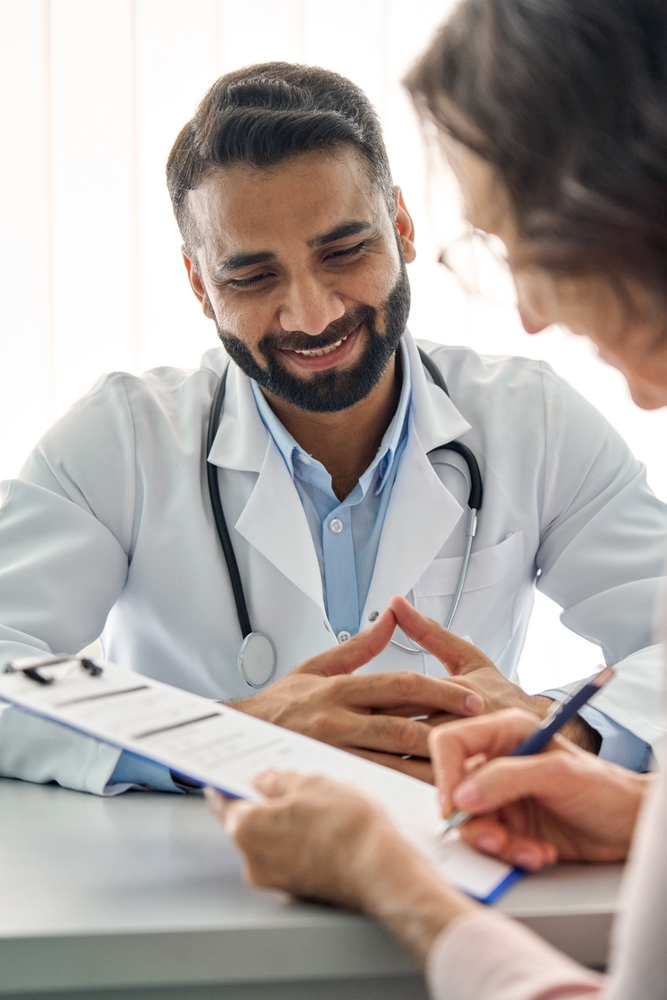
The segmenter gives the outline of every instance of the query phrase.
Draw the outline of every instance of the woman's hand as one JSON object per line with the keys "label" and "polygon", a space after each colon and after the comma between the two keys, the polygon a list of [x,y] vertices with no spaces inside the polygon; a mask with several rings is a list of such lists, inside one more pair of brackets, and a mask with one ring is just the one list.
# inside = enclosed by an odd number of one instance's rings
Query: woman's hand
{"label": "woman's hand", "polygon": [[598,759],[558,735],[545,753],[528,757],[507,757],[539,724],[539,718],[518,709],[508,709],[475,719],[456,722],[434,729],[429,742],[442,811],[446,817],[456,808],[476,815],[461,828],[461,836],[469,845],[530,871],[561,860],[610,862],[626,858],[640,805],[651,779]]}
{"label": "woman's hand", "polygon": [[381,843],[387,836],[388,821],[371,802],[349,787],[319,776],[308,776],[268,770],[260,773],[255,780],[256,787],[265,797],[264,801],[255,803],[229,799],[207,790],[207,798],[213,812],[222,822],[245,856],[245,875],[252,884],[285,890],[295,895],[329,901],[357,910],[365,909],[366,884],[369,878],[366,863],[375,843]]}
{"label": "woman's hand", "polygon": [[454,916],[468,911],[476,905],[447,885],[428,861],[401,837],[398,831],[374,804],[350,787],[320,776],[304,776],[287,772],[266,771],[257,776],[255,783],[266,799],[256,803],[228,799],[208,788],[207,797],[211,808],[244,853],[246,878],[257,886],[282,889],[294,895],[327,901],[374,915],[385,922],[423,961],[433,940]]}

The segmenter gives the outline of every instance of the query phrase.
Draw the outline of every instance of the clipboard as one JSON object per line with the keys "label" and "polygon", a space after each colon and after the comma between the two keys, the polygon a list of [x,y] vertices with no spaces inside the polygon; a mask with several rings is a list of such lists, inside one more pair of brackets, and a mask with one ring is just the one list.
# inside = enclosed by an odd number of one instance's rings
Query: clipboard
{"label": "clipboard", "polygon": [[0,700],[164,766],[193,783],[211,786],[228,796],[253,800],[262,798],[252,785],[253,775],[262,767],[321,774],[353,785],[381,807],[405,837],[427,856],[451,883],[480,902],[492,903],[524,873],[495,859],[480,854],[459,841],[443,843],[436,833],[441,822],[434,787],[401,773],[294,732],[253,717],[222,704],[163,683],[107,661],[65,654],[14,660],[0,674]]}

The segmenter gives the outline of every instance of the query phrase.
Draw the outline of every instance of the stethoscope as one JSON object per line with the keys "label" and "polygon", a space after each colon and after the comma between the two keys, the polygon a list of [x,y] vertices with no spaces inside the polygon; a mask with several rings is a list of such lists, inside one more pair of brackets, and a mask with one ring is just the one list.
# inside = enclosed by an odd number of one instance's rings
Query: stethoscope
{"label": "stethoscope", "polygon": [[[207,477],[214,519],[231,582],[240,629],[243,637],[238,657],[238,668],[245,682],[253,688],[260,688],[269,683],[276,671],[277,655],[273,642],[265,633],[252,630],[242,580],[223,509],[219,487],[218,468],[207,460]],[[450,628],[460,601],[468,570],[477,523],[477,516],[482,504],[483,484],[478,463],[471,449],[457,441],[453,441],[434,450],[449,450],[457,453],[466,463],[470,484],[468,503],[469,510],[466,527],[466,545],[461,569],[444,628]],[[219,424],[226,391],[227,366],[218,383],[214,396],[208,426],[206,455],[210,454]],[[449,397],[449,393],[444,377],[433,361],[423,350],[419,349],[421,361],[435,383]],[[411,655],[427,653],[424,649],[414,642],[409,646],[392,639],[390,644]]]}

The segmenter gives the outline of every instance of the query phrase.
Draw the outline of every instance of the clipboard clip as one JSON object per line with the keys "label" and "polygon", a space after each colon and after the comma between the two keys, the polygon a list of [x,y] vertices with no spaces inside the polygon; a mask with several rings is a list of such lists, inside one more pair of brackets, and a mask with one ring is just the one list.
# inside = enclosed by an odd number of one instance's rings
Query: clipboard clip
{"label": "clipboard clip", "polygon": [[51,654],[43,657],[30,657],[17,659],[6,664],[3,671],[4,674],[21,673],[35,682],[42,685],[51,685],[55,679],[54,674],[46,675],[41,672],[42,668],[65,663],[77,664],[92,677],[99,677],[103,672],[103,668],[93,660],[86,657],[72,656],[68,654]]}

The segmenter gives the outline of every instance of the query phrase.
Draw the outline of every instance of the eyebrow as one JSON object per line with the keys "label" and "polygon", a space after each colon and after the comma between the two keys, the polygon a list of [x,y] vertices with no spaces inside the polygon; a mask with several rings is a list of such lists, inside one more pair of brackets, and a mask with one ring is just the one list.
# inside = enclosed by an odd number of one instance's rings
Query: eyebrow
{"label": "eyebrow", "polygon": [[367,221],[357,221],[353,220],[344,222],[338,225],[324,234],[314,237],[307,242],[307,245],[312,248],[318,248],[346,237],[358,235],[372,231],[374,227]]}
{"label": "eyebrow", "polygon": [[276,254],[269,251],[261,251],[253,253],[241,253],[230,256],[219,264],[215,269],[215,274],[219,277],[240,269],[257,264],[265,263],[276,260]]}

